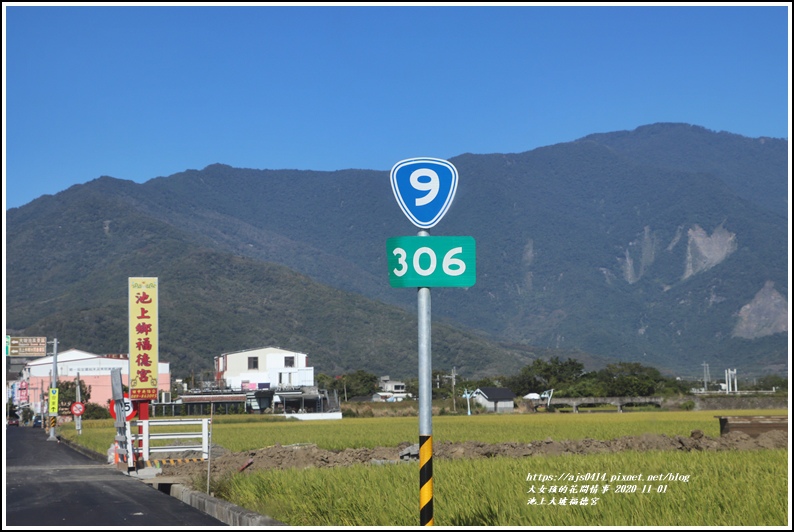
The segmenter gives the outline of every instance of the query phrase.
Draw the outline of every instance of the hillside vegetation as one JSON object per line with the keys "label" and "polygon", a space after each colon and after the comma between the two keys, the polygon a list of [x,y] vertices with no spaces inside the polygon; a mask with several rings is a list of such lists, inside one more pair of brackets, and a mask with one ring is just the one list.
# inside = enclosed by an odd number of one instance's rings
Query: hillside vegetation
{"label": "hillside vegetation", "polygon": [[[715,368],[737,367],[742,374],[788,371],[788,301],[787,200],[787,141],[780,139],[752,139],[684,124],[655,124],[628,131],[592,135],[578,140],[514,154],[464,154],[451,158],[461,177],[454,204],[433,235],[472,235],[477,243],[477,282],[473,287],[432,290],[433,363],[477,375],[513,373],[534,359],[538,349],[588,354],[595,366],[618,360],[643,363],[690,376],[699,374],[703,361]],[[126,277],[158,276],[162,292],[162,350],[177,372],[209,367],[213,355],[269,345],[308,353],[319,372],[333,373],[359,369],[398,376],[414,372],[416,291],[389,287],[385,243],[391,237],[417,233],[395,204],[387,172],[354,169],[329,172],[242,169],[216,164],[139,184],[105,176],[7,212],[7,334],[58,337],[61,345],[99,353],[126,351]]]}

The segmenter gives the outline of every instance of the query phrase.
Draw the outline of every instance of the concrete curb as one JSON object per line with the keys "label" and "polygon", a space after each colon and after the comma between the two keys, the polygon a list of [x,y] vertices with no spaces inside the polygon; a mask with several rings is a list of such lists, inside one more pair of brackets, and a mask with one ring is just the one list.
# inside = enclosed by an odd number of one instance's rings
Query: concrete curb
{"label": "concrete curb", "polygon": [[268,517],[239,507],[233,504],[190,489],[180,484],[173,484],[170,488],[170,495],[211,516],[231,526],[286,526],[285,524]]}

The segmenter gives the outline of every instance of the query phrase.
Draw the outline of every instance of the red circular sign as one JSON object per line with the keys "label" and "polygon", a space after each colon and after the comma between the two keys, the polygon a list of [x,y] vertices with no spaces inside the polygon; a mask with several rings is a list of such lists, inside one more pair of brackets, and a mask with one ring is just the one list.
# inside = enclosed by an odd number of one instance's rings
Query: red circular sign
{"label": "red circular sign", "polygon": [[84,403],[80,402],[74,402],[73,404],[72,402],[70,409],[72,414],[76,416],[80,416],[84,413],[85,409],[85,407]]}
{"label": "red circular sign", "polygon": [[[126,421],[130,421],[137,415],[137,411],[134,406],[133,402],[129,399],[129,394],[125,392],[124,395],[124,405],[125,417]],[[116,420],[115,404],[111,399],[111,403],[109,408],[112,418]]]}

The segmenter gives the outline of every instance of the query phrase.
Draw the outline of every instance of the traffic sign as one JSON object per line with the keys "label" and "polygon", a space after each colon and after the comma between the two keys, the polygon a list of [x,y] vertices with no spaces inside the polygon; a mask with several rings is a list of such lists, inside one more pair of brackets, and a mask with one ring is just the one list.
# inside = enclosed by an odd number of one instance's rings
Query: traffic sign
{"label": "traffic sign", "polygon": [[80,402],[73,402],[70,408],[71,413],[75,416],[80,416],[84,413],[85,409],[85,407],[84,403]]}
{"label": "traffic sign", "polygon": [[433,227],[444,217],[454,198],[458,182],[458,172],[454,165],[446,160],[423,157],[403,160],[394,165],[391,171],[391,183],[393,192],[399,206],[412,223],[423,230]]}
{"label": "traffic sign", "polygon": [[387,239],[387,253],[389,269],[389,279],[392,287],[470,287],[476,283],[476,246],[474,238],[469,236],[404,236]]}
{"label": "traffic sign", "polygon": [[46,356],[46,349],[47,341],[46,337],[7,337],[8,345],[8,355],[12,357],[41,357]]}
{"label": "traffic sign", "polygon": [[51,388],[50,390],[49,397],[48,410],[50,414],[56,415],[58,414],[59,396],[59,388]]}
{"label": "traffic sign", "polygon": [[[132,420],[137,414],[137,410],[134,406],[133,402],[129,399],[129,394],[125,392],[123,402],[126,422]],[[115,420],[116,418],[115,406],[114,401],[111,401],[110,408],[110,412],[113,419]]]}
{"label": "traffic sign", "polygon": [[[432,438],[432,405],[430,298],[430,287],[472,287],[476,281],[475,245],[473,237],[431,237],[424,230],[416,237],[397,237],[386,240],[390,283],[394,287],[417,287],[419,387],[419,428],[420,462],[424,464],[420,471],[420,525],[433,525]],[[457,168],[448,161],[432,158],[414,158],[403,160],[394,165],[390,174],[392,190],[400,208],[413,224],[423,230],[435,226],[447,212],[454,198],[458,182]]]}

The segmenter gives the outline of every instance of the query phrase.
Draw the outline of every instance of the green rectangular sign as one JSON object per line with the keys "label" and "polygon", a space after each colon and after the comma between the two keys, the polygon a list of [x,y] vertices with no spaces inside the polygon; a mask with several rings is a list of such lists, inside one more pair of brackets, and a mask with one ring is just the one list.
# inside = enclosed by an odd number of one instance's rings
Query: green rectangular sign
{"label": "green rectangular sign", "polygon": [[474,238],[469,236],[405,236],[389,238],[386,242],[390,284],[393,287],[472,287],[476,281],[476,247]]}

